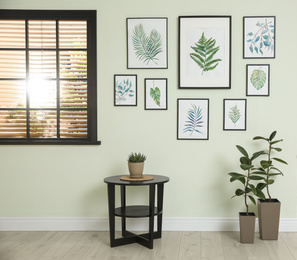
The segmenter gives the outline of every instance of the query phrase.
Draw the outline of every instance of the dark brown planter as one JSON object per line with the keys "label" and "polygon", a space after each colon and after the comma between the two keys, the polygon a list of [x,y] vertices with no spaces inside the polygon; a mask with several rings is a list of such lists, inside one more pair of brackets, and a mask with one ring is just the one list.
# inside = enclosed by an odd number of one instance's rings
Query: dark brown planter
{"label": "dark brown planter", "polygon": [[258,208],[259,222],[260,238],[263,240],[278,240],[279,227],[280,215],[280,208],[281,204],[277,199],[273,199],[270,203],[269,199],[261,200],[263,199],[258,199]]}
{"label": "dark brown planter", "polygon": [[240,231],[240,242],[243,243],[250,243],[250,244],[254,243],[255,227],[255,215],[253,212],[246,214],[246,212],[241,212],[239,213]]}

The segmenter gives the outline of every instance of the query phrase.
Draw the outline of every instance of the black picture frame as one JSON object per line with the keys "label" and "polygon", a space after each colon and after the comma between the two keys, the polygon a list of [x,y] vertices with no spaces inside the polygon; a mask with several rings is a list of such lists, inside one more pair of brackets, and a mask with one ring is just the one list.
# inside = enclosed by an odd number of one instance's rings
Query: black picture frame
{"label": "black picture frame", "polygon": [[228,131],[246,131],[247,127],[246,128],[247,116],[247,99],[224,99],[223,102],[223,130]]}
{"label": "black picture frame", "polygon": [[168,79],[166,78],[145,78],[144,81],[144,85],[145,91],[144,89],[145,97],[145,110],[167,110],[168,104]]}
{"label": "black picture frame", "polygon": [[115,74],[114,77],[114,106],[137,106],[137,75],[135,74]]}
{"label": "black picture frame", "polygon": [[[168,69],[168,17],[145,17],[143,18],[126,18],[127,56],[127,69]],[[143,46],[144,46],[143,41],[150,41],[154,44],[149,44],[149,50],[145,50]],[[150,55],[145,55],[149,51]]]}
{"label": "black picture frame", "polygon": [[274,59],[276,50],[276,16],[243,16],[243,59]]}
{"label": "black picture frame", "polygon": [[178,98],[177,101],[177,140],[209,140],[209,99],[205,98]]}
{"label": "black picture frame", "polygon": [[[179,89],[231,89],[231,60],[232,26],[232,16],[179,16],[179,65],[178,69],[179,73]],[[205,48],[206,41],[212,39],[212,42],[207,45],[208,51]],[[201,48],[204,48],[203,53],[201,53]],[[205,53],[210,50],[212,50],[212,52]],[[205,59],[205,55],[208,55]]]}
{"label": "black picture frame", "polygon": [[270,64],[247,64],[246,67],[246,96],[269,96],[270,94]]}

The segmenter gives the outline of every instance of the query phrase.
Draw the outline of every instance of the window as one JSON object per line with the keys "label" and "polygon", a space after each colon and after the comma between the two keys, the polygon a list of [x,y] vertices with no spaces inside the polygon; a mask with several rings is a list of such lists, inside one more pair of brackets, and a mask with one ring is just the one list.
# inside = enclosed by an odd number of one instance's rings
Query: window
{"label": "window", "polygon": [[0,144],[101,144],[97,139],[97,74],[96,63],[96,11],[61,11],[49,10],[45,11],[35,10],[0,10]]}

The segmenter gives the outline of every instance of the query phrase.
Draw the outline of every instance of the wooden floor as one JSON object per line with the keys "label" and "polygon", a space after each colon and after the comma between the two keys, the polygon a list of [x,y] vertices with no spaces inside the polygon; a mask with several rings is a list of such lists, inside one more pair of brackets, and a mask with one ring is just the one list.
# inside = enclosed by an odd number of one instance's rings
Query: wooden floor
{"label": "wooden floor", "polygon": [[201,260],[263,260],[297,260],[297,233],[280,233],[278,241],[263,241],[259,239],[259,234],[256,233],[254,244],[243,244],[239,243],[239,232],[163,232],[163,238],[154,240],[154,249],[148,249],[138,244],[133,244],[112,248],[109,245],[109,232],[0,232],[0,260],[38,260],[59,259],[68,260],[87,260],[91,259],[106,260],[148,260],[152,259],[157,260]]}

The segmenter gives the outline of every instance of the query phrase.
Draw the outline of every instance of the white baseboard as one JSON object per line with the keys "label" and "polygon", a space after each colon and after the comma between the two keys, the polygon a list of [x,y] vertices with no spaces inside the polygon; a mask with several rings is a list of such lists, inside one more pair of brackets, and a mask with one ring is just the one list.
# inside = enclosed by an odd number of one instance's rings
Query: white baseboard
{"label": "white baseboard", "polygon": [[[84,218],[77,217],[67,218],[30,218],[14,217],[10,218],[6,217],[2,217],[0,220],[0,231],[108,231],[109,229],[108,218],[102,218],[88,217]],[[164,218],[162,231],[239,231],[239,222],[238,218]],[[127,229],[133,231],[141,231],[148,230],[148,223],[147,219],[127,219]],[[280,232],[297,232],[297,218],[282,218],[280,221]],[[116,218],[116,230],[120,230],[120,218]],[[258,232],[258,219],[256,219],[256,232]]]}

